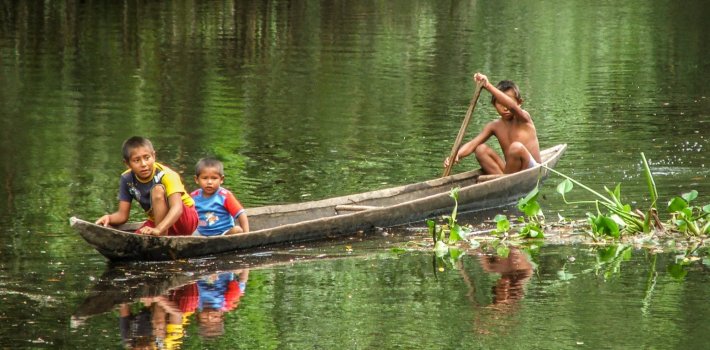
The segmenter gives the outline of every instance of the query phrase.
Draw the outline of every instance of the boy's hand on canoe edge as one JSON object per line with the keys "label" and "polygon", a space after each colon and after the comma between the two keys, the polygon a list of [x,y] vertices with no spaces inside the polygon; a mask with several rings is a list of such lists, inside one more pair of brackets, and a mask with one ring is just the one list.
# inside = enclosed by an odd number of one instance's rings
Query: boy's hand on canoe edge
{"label": "boy's hand on canoe edge", "polygon": [[161,231],[159,229],[151,227],[149,227],[145,226],[147,227],[142,227],[137,233],[149,235],[159,236],[161,235]]}
{"label": "boy's hand on canoe edge", "polygon": [[96,220],[95,224],[98,225],[106,227],[109,226],[110,222],[110,216],[111,215],[107,214]]}

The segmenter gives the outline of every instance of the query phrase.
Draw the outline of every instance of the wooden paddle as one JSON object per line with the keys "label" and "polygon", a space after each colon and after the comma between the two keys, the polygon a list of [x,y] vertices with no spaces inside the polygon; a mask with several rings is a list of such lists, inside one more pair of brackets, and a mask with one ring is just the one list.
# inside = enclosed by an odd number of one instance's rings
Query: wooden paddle
{"label": "wooden paddle", "polygon": [[449,163],[444,172],[442,176],[443,177],[449,176],[454,163],[455,158],[465,134],[466,129],[470,121],[471,117],[476,105],[480,95],[482,87],[482,84],[478,83],[477,82],[475,91],[465,117],[456,138],[449,157]]}

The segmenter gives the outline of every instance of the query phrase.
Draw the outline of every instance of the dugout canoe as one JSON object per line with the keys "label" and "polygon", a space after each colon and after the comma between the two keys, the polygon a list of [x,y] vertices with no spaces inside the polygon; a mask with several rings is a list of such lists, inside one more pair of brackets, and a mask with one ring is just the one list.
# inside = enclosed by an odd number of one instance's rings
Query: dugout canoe
{"label": "dugout canoe", "polygon": [[[377,227],[388,227],[415,222],[450,212],[454,204],[449,192],[453,188],[459,187],[459,211],[473,211],[509,205],[534,188],[539,180],[547,176],[548,170],[540,165],[523,171],[506,175],[483,175],[479,169],[418,183],[310,202],[247,208],[251,231],[247,234],[213,237],[177,236],[172,237],[139,235],[129,232],[136,228],[136,222],[115,228],[99,226],[76,217],[70,218],[70,224],[87,242],[108,259],[114,261],[163,261],[199,257],[275,245],[317,240],[371,230]],[[551,169],[555,166],[566,149],[566,143],[541,151],[542,163]]]}

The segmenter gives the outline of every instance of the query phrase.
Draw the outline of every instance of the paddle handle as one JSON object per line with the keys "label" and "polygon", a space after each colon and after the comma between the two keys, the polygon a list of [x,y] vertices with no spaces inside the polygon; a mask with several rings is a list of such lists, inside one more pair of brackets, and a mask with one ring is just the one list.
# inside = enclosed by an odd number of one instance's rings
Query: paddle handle
{"label": "paddle handle", "polygon": [[480,95],[483,85],[477,82],[475,91],[468,109],[455,141],[450,153],[448,166],[446,168],[442,176],[443,177],[449,176],[454,163],[455,157],[460,147],[468,125]]}

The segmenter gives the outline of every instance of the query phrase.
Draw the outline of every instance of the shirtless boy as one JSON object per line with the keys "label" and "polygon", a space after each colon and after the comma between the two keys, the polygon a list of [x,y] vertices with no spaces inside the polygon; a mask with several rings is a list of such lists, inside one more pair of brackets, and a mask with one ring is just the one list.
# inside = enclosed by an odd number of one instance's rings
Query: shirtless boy
{"label": "shirtless boy", "polygon": [[[516,83],[508,80],[501,81],[496,87],[488,81],[488,77],[480,73],[476,73],[473,78],[492,94],[491,101],[499,115],[499,119],[489,122],[477,136],[459,148],[454,160],[455,164],[473,152],[485,174],[509,174],[533,167],[541,162],[538,141],[535,126],[529,113],[520,107],[523,101]],[[496,136],[504,156],[504,160],[495,151],[485,144],[491,136]],[[443,166],[448,166],[450,160],[446,158]]]}

